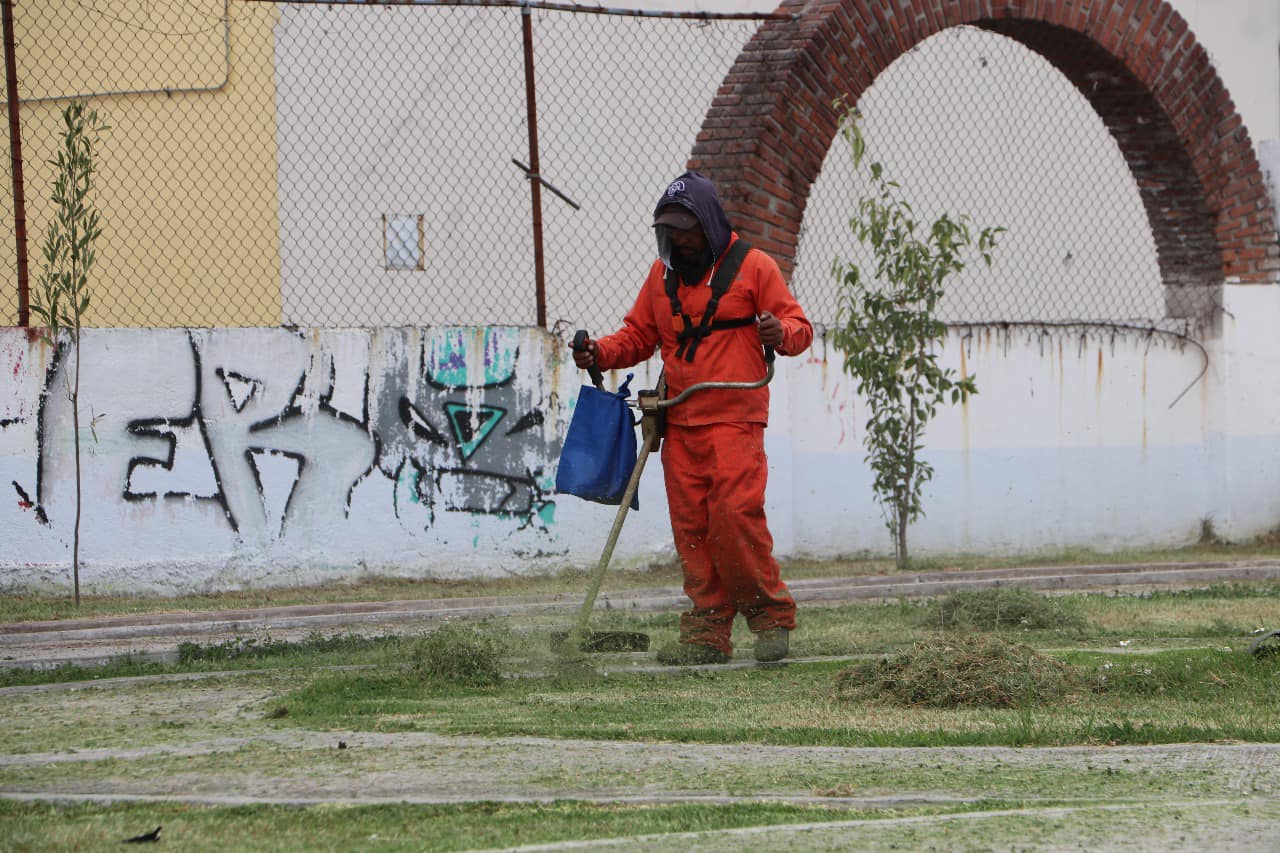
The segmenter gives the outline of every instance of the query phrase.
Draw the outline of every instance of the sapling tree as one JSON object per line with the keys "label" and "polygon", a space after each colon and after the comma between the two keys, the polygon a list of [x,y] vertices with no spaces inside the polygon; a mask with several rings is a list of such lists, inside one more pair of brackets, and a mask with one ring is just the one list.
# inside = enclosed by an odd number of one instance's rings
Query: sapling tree
{"label": "sapling tree", "polygon": [[48,163],[54,168],[52,195],[53,213],[42,247],[42,267],[32,297],[31,309],[43,325],[42,336],[55,348],[68,338],[73,357],[63,374],[72,411],[75,473],[75,511],[72,560],[75,607],[80,605],[79,562],[82,497],[79,405],[81,328],[90,304],[89,276],[95,260],[94,245],[101,232],[101,218],[90,199],[97,167],[96,150],[102,132],[108,129],[95,110],[90,110],[84,102],[76,101],[67,106],[62,115],[62,132],[55,158]]}
{"label": "sapling tree", "polygon": [[[849,224],[856,239],[871,251],[867,271],[854,262],[837,258],[832,269],[839,284],[839,316],[830,336],[834,347],[843,354],[843,370],[852,377],[869,410],[864,437],[868,463],[874,474],[873,491],[893,539],[898,569],[908,566],[907,527],[923,514],[922,488],[933,476],[933,468],[921,454],[926,427],[942,403],[954,404],[978,392],[974,375],[962,376],[938,363],[937,348],[947,331],[936,315],[947,278],[964,269],[966,261],[979,256],[989,267],[1000,228],[974,228],[969,217],[943,214],[929,224],[920,221],[898,183],[888,178],[881,162],[867,162],[866,171],[869,186]],[[867,148],[856,109],[837,104],[841,112],[839,137],[849,150],[855,169],[862,170]]]}

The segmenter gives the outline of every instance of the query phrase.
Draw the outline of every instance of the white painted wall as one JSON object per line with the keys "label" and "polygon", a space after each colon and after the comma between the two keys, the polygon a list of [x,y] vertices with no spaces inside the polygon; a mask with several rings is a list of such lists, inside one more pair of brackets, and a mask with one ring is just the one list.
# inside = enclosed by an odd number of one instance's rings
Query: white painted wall
{"label": "white painted wall", "polygon": [[[534,328],[458,330],[398,327],[349,330],[92,330],[85,332],[81,438],[84,445],[83,584],[91,590],[180,592],[327,580],[373,572],[442,577],[523,573],[595,564],[614,514],[612,509],[549,493],[560,440],[581,377],[565,363],[563,343]],[[975,372],[981,393],[965,407],[945,411],[925,440],[936,473],[926,495],[927,517],[911,531],[914,553],[1014,553],[1076,545],[1102,549],[1183,544],[1195,539],[1205,518],[1223,535],[1243,539],[1280,523],[1280,398],[1274,377],[1280,358],[1280,286],[1225,286],[1220,324],[1199,347],[1137,332],[992,332],[947,338],[942,354],[949,365]],[[834,352],[820,339],[805,357],[781,360],[767,442],[772,466],[768,509],[780,556],[828,556],[893,550],[871,495],[861,442],[862,407]],[[0,330],[0,504],[0,587],[70,585],[72,435],[63,361],[19,329]],[[1271,0],[1180,1],[1245,116],[1280,205],[1280,12]],[[621,568],[673,557],[658,464],[653,464],[640,487],[641,510],[629,517],[614,559]],[[652,364],[638,371],[636,386],[651,387],[657,372]],[[647,195],[638,201],[637,228],[643,235]],[[482,414],[498,425],[479,441]],[[367,214],[398,201],[387,194]]]}
{"label": "white painted wall", "polygon": [[1255,141],[1280,139],[1280,4],[1269,0],[1172,0],[1172,4],[1187,21],[1197,38],[1207,49]]}
{"label": "white painted wall", "polygon": [[[82,584],[89,590],[177,592],[331,580],[370,573],[442,577],[519,574],[595,564],[615,510],[551,492],[559,445],[580,380],[560,341],[536,329],[402,330],[89,330],[84,337]],[[1201,349],[1157,336],[1015,332],[947,338],[944,362],[976,373],[981,393],[965,406],[944,411],[925,440],[936,475],[926,492],[927,517],[910,532],[914,553],[1021,553],[1067,547],[1175,546],[1195,540],[1205,518],[1223,535],[1241,539],[1280,523],[1280,397],[1265,391],[1280,355],[1273,319],[1280,310],[1280,287],[1228,287],[1223,333],[1208,346],[1208,372]],[[768,509],[779,555],[822,557],[893,550],[871,495],[861,438],[863,408],[833,351],[820,341],[810,353],[780,362],[767,441],[771,464]],[[55,366],[48,348],[13,329],[0,331],[0,538],[0,587],[64,586],[69,583],[73,464],[64,364]],[[619,568],[673,558],[659,466],[654,460],[641,483],[641,510],[630,514],[614,557]],[[502,414],[483,442],[450,427],[449,408]],[[635,387],[651,387],[655,377],[640,370]],[[431,429],[415,434],[407,424],[416,417]]]}

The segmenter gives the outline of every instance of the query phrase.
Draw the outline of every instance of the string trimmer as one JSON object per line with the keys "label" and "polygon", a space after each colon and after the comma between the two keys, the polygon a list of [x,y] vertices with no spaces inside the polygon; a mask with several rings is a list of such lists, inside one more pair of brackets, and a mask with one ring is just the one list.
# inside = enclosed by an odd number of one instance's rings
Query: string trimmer
{"label": "string trimmer", "polygon": [[[558,632],[553,635],[553,647],[566,660],[581,660],[586,652],[625,651],[646,651],[649,646],[649,635],[637,632],[592,631],[587,628],[605,574],[649,455],[658,449],[663,431],[663,412],[682,403],[697,392],[713,389],[751,390],[765,386],[772,380],[775,370],[773,348],[764,347],[766,374],[756,382],[705,382],[692,385],[675,397],[666,400],[666,381],[661,375],[656,389],[638,391],[635,405],[641,413],[641,428],[642,442],[636,462],[623,494],[602,554],[590,578],[587,591],[575,624],[568,632]],[[604,377],[598,367],[593,365],[587,370],[592,381],[599,390],[604,390]],[[572,347],[578,351],[586,347],[589,336],[585,330],[577,330]]]}

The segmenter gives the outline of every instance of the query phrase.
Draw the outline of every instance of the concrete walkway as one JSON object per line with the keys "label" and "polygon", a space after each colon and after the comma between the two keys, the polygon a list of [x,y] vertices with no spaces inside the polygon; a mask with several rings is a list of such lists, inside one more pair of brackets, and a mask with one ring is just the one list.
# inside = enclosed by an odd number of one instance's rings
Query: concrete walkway
{"label": "concrete walkway", "polygon": [[[580,592],[522,596],[503,596],[300,605],[249,609],[152,614],[0,624],[0,667],[50,667],[65,663],[93,665],[127,653],[149,660],[176,660],[179,642],[213,643],[240,638],[298,639],[314,632],[374,634],[416,633],[443,619],[571,613],[582,604]],[[791,580],[787,582],[799,604],[833,605],[859,601],[938,596],[957,591],[1009,587],[1049,592],[1130,590],[1146,588],[1183,588],[1222,583],[1280,579],[1280,560],[1037,567]],[[601,593],[596,608],[649,612],[676,611],[687,607],[687,600],[678,586]]]}

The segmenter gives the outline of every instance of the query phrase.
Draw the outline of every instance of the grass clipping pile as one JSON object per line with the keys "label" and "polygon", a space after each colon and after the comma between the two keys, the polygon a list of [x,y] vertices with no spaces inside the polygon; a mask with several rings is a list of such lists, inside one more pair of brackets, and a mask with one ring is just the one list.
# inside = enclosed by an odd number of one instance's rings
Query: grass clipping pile
{"label": "grass clipping pile", "polygon": [[512,642],[508,633],[492,626],[446,623],[422,638],[414,646],[411,655],[411,669],[425,683],[439,685],[490,686],[502,682],[501,662],[503,657],[510,649]]}
{"label": "grass clipping pile", "polygon": [[897,705],[936,708],[984,707],[989,708],[1015,708],[1037,703],[1061,701],[1088,689],[1080,669],[1042,654],[1029,647],[988,636],[970,638],[922,641],[901,653],[849,668],[837,675],[836,696],[847,701],[879,701]]}

